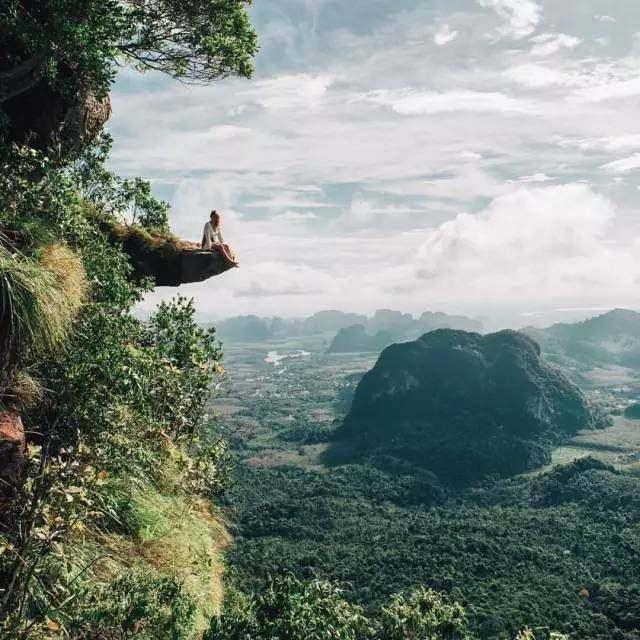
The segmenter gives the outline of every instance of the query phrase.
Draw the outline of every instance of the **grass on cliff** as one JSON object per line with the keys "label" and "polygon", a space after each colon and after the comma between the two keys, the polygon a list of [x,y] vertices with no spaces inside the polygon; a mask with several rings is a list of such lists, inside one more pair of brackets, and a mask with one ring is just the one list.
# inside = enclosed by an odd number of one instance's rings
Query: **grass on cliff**
{"label": "grass on cliff", "polygon": [[86,275],[80,259],[71,249],[61,244],[50,244],[41,248],[34,258],[19,256],[0,246],[0,351],[7,357],[19,350],[27,348],[38,350],[53,350],[65,340],[72,321],[82,304],[86,289]]}
{"label": "grass on cliff", "polygon": [[79,578],[92,590],[111,584],[121,576],[134,574],[152,578],[174,578],[194,605],[193,638],[199,638],[209,624],[212,617],[220,614],[223,595],[223,552],[231,544],[231,538],[221,517],[206,499],[191,496],[180,489],[181,476],[170,463],[163,474],[163,481],[157,485],[143,484],[126,493],[114,482],[114,502],[120,501],[117,509],[121,527],[119,531],[80,531],[65,549],[61,557],[65,558],[64,569],[68,583]]}

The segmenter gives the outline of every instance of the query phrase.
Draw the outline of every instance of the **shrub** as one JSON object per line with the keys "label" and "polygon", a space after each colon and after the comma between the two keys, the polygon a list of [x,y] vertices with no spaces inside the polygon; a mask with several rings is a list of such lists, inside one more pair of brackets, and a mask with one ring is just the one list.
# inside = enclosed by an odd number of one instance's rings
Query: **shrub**
{"label": "shrub", "polygon": [[140,640],[190,640],[192,636],[194,613],[194,606],[177,581],[171,578],[128,574],[110,583],[95,589],[78,609],[77,614],[68,624],[70,636],[76,640],[94,640],[98,638],[113,640],[128,640],[134,637]]}
{"label": "shrub", "polygon": [[382,608],[380,640],[466,640],[470,637],[464,610],[458,603],[448,604],[443,600],[442,596],[433,590],[420,587],[408,596],[399,594],[393,597],[390,605]]}
{"label": "shrub", "polygon": [[343,599],[341,590],[334,584],[321,580],[302,582],[290,575],[269,579],[263,591],[251,598],[244,606],[212,620],[210,628],[203,636],[204,640],[357,640],[369,634],[370,626],[359,607],[349,604]]}

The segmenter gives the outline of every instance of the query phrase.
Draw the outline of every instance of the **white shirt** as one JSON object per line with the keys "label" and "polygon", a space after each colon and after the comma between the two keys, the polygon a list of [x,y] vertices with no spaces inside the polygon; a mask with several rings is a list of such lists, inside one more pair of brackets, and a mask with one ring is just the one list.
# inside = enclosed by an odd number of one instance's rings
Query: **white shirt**
{"label": "white shirt", "polygon": [[210,250],[214,244],[223,244],[224,242],[223,238],[219,229],[219,227],[216,231],[210,221],[205,224],[203,232],[203,241],[204,249]]}

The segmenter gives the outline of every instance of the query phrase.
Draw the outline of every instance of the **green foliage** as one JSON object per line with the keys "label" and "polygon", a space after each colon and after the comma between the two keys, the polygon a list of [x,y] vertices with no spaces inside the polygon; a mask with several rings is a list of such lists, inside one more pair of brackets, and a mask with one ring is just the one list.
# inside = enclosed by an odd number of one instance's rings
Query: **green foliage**
{"label": "green foliage", "polygon": [[341,590],[334,584],[319,580],[304,582],[287,575],[270,579],[263,589],[242,608],[212,620],[210,630],[204,635],[203,640],[331,640],[357,640],[366,636],[369,624],[358,607],[349,604],[343,599]]}
{"label": "green foliage", "polygon": [[211,627],[202,640],[456,640],[471,640],[463,608],[457,603],[447,604],[439,593],[420,587],[407,595],[396,594],[390,603],[370,617],[366,617],[361,608],[349,603],[338,586],[328,581],[317,579],[302,582],[290,574],[268,579],[259,592],[246,599],[235,599],[225,610],[224,615],[212,619]]}
{"label": "green foliage", "polygon": [[381,639],[386,640],[467,640],[470,636],[464,610],[458,603],[448,604],[444,602],[439,593],[429,589],[419,588],[406,597],[401,594],[395,595],[389,605],[382,608],[381,623]]}
{"label": "green foliage", "polygon": [[181,587],[174,579],[151,577],[142,575],[128,574],[112,582],[95,589],[78,608],[76,615],[66,625],[71,636],[79,640],[92,640],[97,637],[104,637],[113,640],[127,640],[134,637],[143,640],[186,640],[193,637],[194,608],[192,602],[184,593]]}
{"label": "green foliage", "polygon": [[157,359],[156,366],[162,369],[163,375],[155,378],[153,388],[149,388],[149,396],[153,403],[154,417],[166,424],[175,436],[194,435],[204,416],[203,408],[211,390],[212,378],[223,373],[220,364],[222,354],[213,329],[205,330],[200,328],[194,318],[195,310],[193,301],[179,296],[173,302],[162,302],[145,327],[143,343],[153,350]]}
{"label": "green foliage", "polygon": [[248,77],[252,74],[252,58],[257,50],[257,37],[250,24],[245,8],[252,0],[159,0],[153,3],[146,0],[128,0],[124,3],[130,32],[127,36],[127,40],[119,45],[119,50],[134,61],[140,69],[152,69],[162,71],[178,78],[207,82],[232,74]]}
{"label": "green foliage", "polygon": [[[481,638],[512,638],[524,625],[550,627],[584,640],[612,638],[618,623],[604,611],[627,611],[624,597],[612,607],[597,611],[578,593],[585,585],[594,594],[592,582],[634,584],[640,556],[640,531],[638,527],[640,480],[623,474],[594,470],[575,481],[572,499],[557,506],[531,508],[528,479],[489,485],[461,495],[454,495],[441,507],[419,502],[420,485],[366,467],[359,470],[336,469],[320,473],[291,468],[238,470],[238,482],[228,495],[237,518],[234,544],[228,559],[237,572],[239,586],[248,590],[260,588],[263,577],[286,569],[302,579],[316,574],[345,584],[346,599],[363,604],[368,612],[375,612],[393,594],[424,584],[449,595],[465,607],[472,631]],[[482,630],[495,631],[484,636]]]}
{"label": "green foliage", "polygon": [[[594,509],[614,509],[631,506],[636,483],[631,479],[619,476],[615,468],[587,455],[568,464],[555,467],[550,471],[535,478],[531,484],[530,494],[531,505],[539,507],[555,506],[570,502],[592,503]],[[634,500],[636,509],[640,503]],[[624,485],[628,485],[625,492]]]}
{"label": "green foliage", "polygon": [[129,205],[132,224],[138,224],[144,228],[148,228],[168,232],[169,228],[168,221],[168,213],[169,205],[165,202],[159,200],[152,195],[150,183],[142,178],[134,178],[136,179],[122,181],[121,192],[118,197],[125,205]]}
{"label": "green foliage", "polygon": [[204,445],[200,440],[193,442],[188,454],[182,462],[185,469],[185,480],[188,484],[189,490],[197,494],[212,497],[220,494],[231,485],[233,476],[233,457],[224,438],[219,438]]}
{"label": "green foliage", "polygon": [[[172,451],[178,449],[186,491],[217,493],[228,483],[229,467],[226,447],[215,435],[203,441],[199,432],[205,417],[203,407],[220,372],[221,353],[212,331],[205,332],[195,324],[193,304],[183,298],[162,305],[149,322],[141,322],[129,314],[148,286],[132,280],[128,256],[103,232],[103,219],[115,215],[106,200],[120,182],[92,191],[92,200],[84,199],[78,188],[100,179],[99,162],[59,171],[40,154],[15,152],[13,170],[0,179],[3,189],[0,195],[2,223],[25,234],[27,257],[19,259],[7,256],[7,260],[39,269],[24,274],[24,287],[40,287],[48,307],[33,305],[32,322],[52,323],[56,304],[75,318],[57,342],[58,349],[25,353],[20,364],[44,384],[43,401],[22,414],[27,424],[37,424],[42,441],[32,448],[23,491],[11,519],[12,527],[5,532],[4,554],[0,555],[0,580],[12,585],[0,606],[0,618],[17,638],[29,625],[41,625],[54,610],[58,618],[68,617],[70,608],[87,588],[84,581],[56,568],[66,566],[67,547],[76,536],[122,531],[132,494],[142,486],[160,483]],[[88,286],[81,311],[73,300],[69,266],[58,248],[53,253],[49,247],[72,247]],[[62,284],[36,277],[45,267],[55,273]],[[31,341],[49,343],[34,331]],[[91,572],[82,566],[77,571],[90,578]],[[34,171],[42,177],[38,182],[29,181]]]}
{"label": "green foliage", "polygon": [[116,64],[120,61],[133,62],[138,68],[158,70],[180,79],[207,82],[233,74],[249,77],[252,71],[252,59],[257,50],[257,39],[246,12],[247,0],[49,0],[44,2],[8,0],[0,15],[0,49],[9,53],[9,62],[16,65],[6,73],[0,101],[14,96],[24,84],[25,65],[33,84],[43,76],[63,90],[70,90],[68,69],[72,69],[100,94],[106,93],[115,76]]}

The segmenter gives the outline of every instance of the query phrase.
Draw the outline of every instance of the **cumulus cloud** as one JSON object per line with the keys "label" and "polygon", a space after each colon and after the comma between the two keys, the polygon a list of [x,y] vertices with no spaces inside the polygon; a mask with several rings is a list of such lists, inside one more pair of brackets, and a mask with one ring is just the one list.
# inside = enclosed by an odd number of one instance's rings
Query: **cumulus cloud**
{"label": "cumulus cloud", "polygon": [[506,295],[518,299],[528,299],[534,290],[550,297],[565,296],[574,299],[584,296],[596,296],[624,290],[629,293],[635,285],[639,270],[633,255],[634,245],[615,251],[606,244],[607,233],[615,217],[615,208],[611,201],[595,193],[586,185],[571,184],[555,187],[523,187],[497,198],[484,210],[477,214],[461,214],[429,233],[418,253],[416,261],[416,276],[425,288],[440,292],[448,290],[475,296],[486,296],[494,300]]}
{"label": "cumulus cloud", "polygon": [[478,161],[483,158],[482,154],[469,150],[462,150],[458,155],[459,158],[466,161]]}
{"label": "cumulus cloud", "polygon": [[481,7],[493,9],[507,23],[499,30],[502,35],[509,36],[518,39],[523,38],[534,32],[541,18],[542,10],[539,4],[532,0],[476,0]]}
{"label": "cumulus cloud", "polygon": [[251,129],[245,127],[241,127],[230,125],[221,125],[212,127],[203,135],[212,140],[230,140],[251,133]]}
{"label": "cumulus cloud", "polygon": [[315,213],[309,212],[285,211],[284,213],[274,216],[271,220],[277,223],[292,223],[294,224],[308,222],[312,220],[316,220],[317,216]]}
{"label": "cumulus cloud", "polygon": [[583,151],[590,150],[619,151],[617,150],[640,148],[640,134],[626,134],[622,135],[596,138],[566,138],[561,136],[554,138],[558,145],[564,148],[575,148]]}

